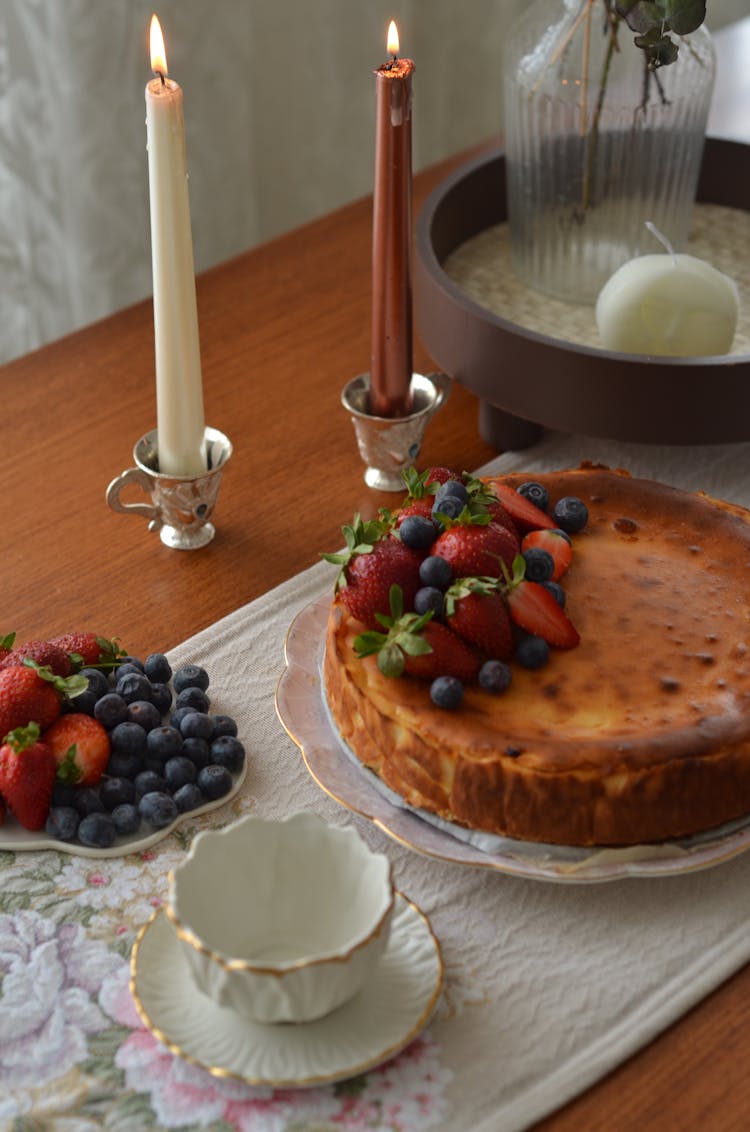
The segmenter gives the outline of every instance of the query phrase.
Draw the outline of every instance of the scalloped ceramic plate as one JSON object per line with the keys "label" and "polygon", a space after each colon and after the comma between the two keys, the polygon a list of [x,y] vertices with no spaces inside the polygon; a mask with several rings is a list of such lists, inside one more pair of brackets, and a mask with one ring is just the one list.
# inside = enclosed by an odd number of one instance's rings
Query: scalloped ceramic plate
{"label": "scalloped ceramic plate", "polygon": [[300,749],[309,772],[321,788],[338,803],[367,818],[395,840],[427,856],[533,879],[572,883],[613,881],[628,877],[652,877],[687,873],[722,864],[750,848],[750,818],[689,839],[618,849],[581,849],[496,838],[491,852],[463,839],[467,832],[407,807],[393,795],[387,796],[385,787],[372,773],[358,763],[339,736],[328,711],[323,688],[322,663],[326,627],[331,598],[327,593],[301,610],[289,629],[285,648],[287,665],[276,691],[276,709],[283,726]]}
{"label": "scalloped ceramic plate", "polygon": [[204,996],[193,982],[176,933],[163,910],[158,910],[136,939],[131,959],[131,991],[141,1019],[156,1038],[174,1053],[218,1077],[236,1078],[252,1085],[299,1088],[331,1083],[365,1072],[398,1054],[428,1023],[443,983],[443,966],[439,945],[424,914],[404,896],[397,892],[389,943],[371,979],[353,998],[320,1020],[295,1024],[257,1024]]}
{"label": "scalloped ceramic plate", "polygon": [[16,852],[51,849],[75,855],[93,858],[107,858],[118,857],[144,850],[165,838],[184,821],[219,808],[227,803],[239,790],[244,780],[247,768],[246,758],[241,769],[234,777],[231,790],[224,796],[180,815],[169,826],[148,832],[143,829],[130,836],[119,836],[111,847],[104,849],[91,848],[76,842],[66,842],[50,838],[43,831],[35,832],[24,829],[9,814],[4,825],[0,826],[0,849]]}

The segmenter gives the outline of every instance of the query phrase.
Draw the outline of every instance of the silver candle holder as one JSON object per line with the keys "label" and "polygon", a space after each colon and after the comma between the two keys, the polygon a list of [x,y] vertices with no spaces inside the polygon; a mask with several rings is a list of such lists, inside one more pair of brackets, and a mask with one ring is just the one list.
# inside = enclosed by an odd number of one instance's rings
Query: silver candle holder
{"label": "silver candle holder", "polygon": [[370,374],[359,375],[347,384],[341,394],[342,403],[351,416],[361,457],[366,465],[364,476],[365,484],[374,489],[390,492],[405,491],[401,472],[415,463],[420,451],[427,423],[448,397],[451,385],[450,377],[442,373],[434,373],[426,376],[413,374],[410,387],[412,410],[409,415],[402,417],[379,417],[368,412],[370,385]]}
{"label": "silver candle holder", "polygon": [[[160,472],[158,458],[158,430],[152,430],[139,439],[133,451],[136,467],[126,469],[109,484],[106,493],[107,504],[116,512],[143,516],[149,519],[149,530],[158,531],[162,542],[172,549],[191,550],[205,546],[215,536],[215,527],[210,521],[215,507],[223,471],[232,453],[232,445],[228,438],[216,429],[205,428],[204,437],[207,471],[194,476],[176,476]],[[150,497],[151,502],[123,502],[120,495],[128,486],[137,486]]]}

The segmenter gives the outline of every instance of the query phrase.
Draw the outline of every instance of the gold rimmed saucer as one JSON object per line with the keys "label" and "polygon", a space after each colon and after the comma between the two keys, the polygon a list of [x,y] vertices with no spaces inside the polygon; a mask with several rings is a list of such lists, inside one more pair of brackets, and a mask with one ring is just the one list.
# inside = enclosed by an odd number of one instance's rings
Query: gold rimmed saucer
{"label": "gold rimmed saucer", "polygon": [[256,1024],[202,994],[193,982],[176,933],[163,910],[159,909],[139,934],[132,951],[130,988],[141,1020],[156,1038],[174,1053],[215,1076],[237,1079],[251,1085],[300,1088],[332,1083],[363,1073],[395,1056],[413,1040],[429,1021],[443,985],[443,963],[439,944],[424,913],[401,893],[396,894],[390,940],[372,978],[354,998],[321,1019],[301,1024]]}

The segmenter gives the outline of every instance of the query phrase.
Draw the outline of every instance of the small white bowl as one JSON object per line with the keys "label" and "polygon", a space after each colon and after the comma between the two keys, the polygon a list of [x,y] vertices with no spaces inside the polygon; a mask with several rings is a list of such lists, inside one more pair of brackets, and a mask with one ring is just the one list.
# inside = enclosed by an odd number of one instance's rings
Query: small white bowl
{"label": "small white bowl", "polygon": [[220,831],[206,831],[197,835],[185,860],[171,873],[166,911],[177,932],[195,983],[208,997],[255,1022],[305,1022],[324,1016],[354,996],[374,969],[388,941],[394,902],[392,872],[387,857],[371,852],[353,829],[329,826],[312,813],[298,813],[280,822],[249,816]]}

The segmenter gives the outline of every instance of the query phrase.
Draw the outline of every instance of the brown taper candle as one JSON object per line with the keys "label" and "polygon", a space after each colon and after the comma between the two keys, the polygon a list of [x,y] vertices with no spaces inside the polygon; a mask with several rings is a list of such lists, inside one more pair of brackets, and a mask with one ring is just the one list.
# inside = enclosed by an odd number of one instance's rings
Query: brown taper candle
{"label": "brown taper candle", "polygon": [[376,136],[373,223],[372,326],[369,411],[376,416],[398,417],[409,414],[413,356],[412,301],[412,240],[411,207],[412,185],[411,150],[412,80],[414,62],[398,58],[398,36],[393,22],[389,29],[388,50],[394,58],[376,70]]}

